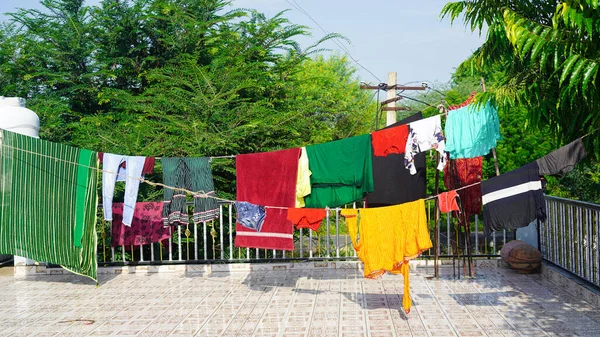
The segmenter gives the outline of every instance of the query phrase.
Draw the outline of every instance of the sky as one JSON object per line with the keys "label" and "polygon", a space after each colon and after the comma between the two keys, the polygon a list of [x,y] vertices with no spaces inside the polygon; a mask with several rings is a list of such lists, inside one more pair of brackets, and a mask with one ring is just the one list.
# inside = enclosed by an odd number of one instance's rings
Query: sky
{"label": "sky", "polygon": [[[402,0],[378,2],[351,0],[233,0],[232,8],[252,8],[271,16],[281,11],[289,9],[284,15],[293,23],[309,26],[312,30],[312,36],[298,40],[302,47],[306,47],[325,35],[325,32],[341,34],[351,41],[350,45],[342,40],[325,42],[324,47],[330,49],[332,53],[342,54],[346,52],[337,44],[341,44],[360,65],[351,61],[357,69],[357,75],[361,80],[374,85],[380,82],[387,82],[388,72],[397,72],[398,84],[429,82],[432,84],[448,82],[455,68],[483,43],[485,37],[467,30],[460,20],[451,25],[448,19],[440,20],[439,13],[447,1],[441,0],[413,1]],[[0,13],[10,12],[18,8],[42,8],[38,0],[0,0]],[[101,0],[87,0],[88,5],[97,5]],[[6,16],[0,14],[0,20],[6,20]]]}

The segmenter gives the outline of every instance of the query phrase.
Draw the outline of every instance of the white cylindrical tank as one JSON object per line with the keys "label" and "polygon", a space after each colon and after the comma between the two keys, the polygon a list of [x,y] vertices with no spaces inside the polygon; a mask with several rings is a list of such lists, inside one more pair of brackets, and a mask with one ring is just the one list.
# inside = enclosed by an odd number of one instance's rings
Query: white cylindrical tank
{"label": "white cylindrical tank", "polygon": [[[24,98],[16,97],[8,97],[0,96],[0,129],[2,129],[32,137],[39,138],[40,120],[36,113],[25,107],[26,100]],[[18,256],[14,256],[14,266],[27,265],[33,265],[35,261]],[[5,260],[8,255],[0,255],[0,261]],[[1,143],[1,133],[0,135],[0,145]]]}
{"label": "white cylindrical tank", "polygon": [[37,138],[39,138],[40,120],[36,113],[25,107],[25,99],[18,97],[6,97],[0,96],[0,129],[4,129],[13,132]]}

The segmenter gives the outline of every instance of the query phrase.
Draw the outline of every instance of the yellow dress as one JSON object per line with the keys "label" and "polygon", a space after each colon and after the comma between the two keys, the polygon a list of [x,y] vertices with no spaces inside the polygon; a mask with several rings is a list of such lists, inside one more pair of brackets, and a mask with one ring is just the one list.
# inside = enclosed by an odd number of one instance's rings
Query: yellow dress
{"label": "yellow dress", "polygon": [[345,217],[353,244],[359,258],[364,264],[364,276],[368,278],[377,278],[383,275],[386,271],[395,274],[402,274],[405,280],[404,285],[403,308],[408,313],[411,307],[408,261],[417,257],[426,250],[430,249],[432,245],[427,226],[424,199],[393,206],[375,208],[343,209],[340,214]]}

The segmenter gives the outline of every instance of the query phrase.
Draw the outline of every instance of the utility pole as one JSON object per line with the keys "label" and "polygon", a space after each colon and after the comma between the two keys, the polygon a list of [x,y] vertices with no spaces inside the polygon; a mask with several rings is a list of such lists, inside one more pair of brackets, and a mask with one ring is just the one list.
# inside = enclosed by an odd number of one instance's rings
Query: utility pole
{"label": "utility pole", "polygon": [[396,95],[396,90],[408,91],[421,90],[426,90],[426,86],[404,86],[396,84],[397,78],[397,72],[388,72],[388,83],[380,83],[376,86],[367,85],[365,84],[361,85],[360,89],[382,90],[387,91],[387,99],[380,103],[382,107],[381,110],[387,112],[386,117],[386,126],[388,126],[395,123],[397,111],[406,110],[406,107],[397,107],[395,103],[403,98]]}

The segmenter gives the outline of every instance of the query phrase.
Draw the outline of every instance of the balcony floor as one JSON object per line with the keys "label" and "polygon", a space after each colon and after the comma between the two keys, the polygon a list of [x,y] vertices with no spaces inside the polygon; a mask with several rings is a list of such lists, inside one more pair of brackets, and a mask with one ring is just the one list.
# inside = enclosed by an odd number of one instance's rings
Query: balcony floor
{"label": "balcony floor", "polygon": [[[542,279],[540,275],[526,276],[504,268],[476,268],[477,278],[456,280],[450,275],[437,280],[426,279],[432,269],[418,268],[410,274],[414,306],[407,318],[400,310],[403,288],[402,276],[387,275],[378,280],[364,279],[358,270],[337,270],[261,271],[189,275],[185,277],[170,274],[116,275],[102,275],[99,288],[83,277],[71,275],[53,275],[22,279],[0,275],[0,336],[135,336],[373,336],[600,336],[600,310]],[[442,268],[444,274],[452,270]]]}

